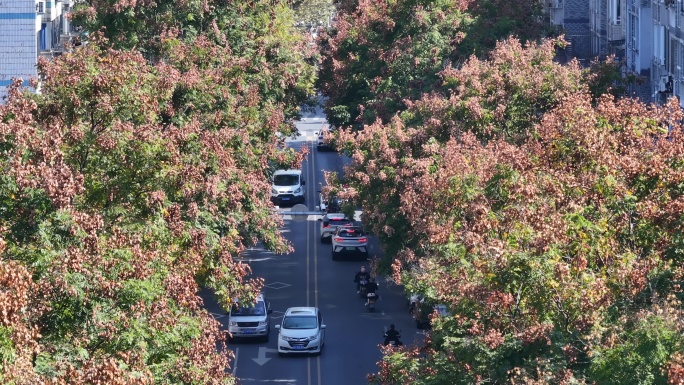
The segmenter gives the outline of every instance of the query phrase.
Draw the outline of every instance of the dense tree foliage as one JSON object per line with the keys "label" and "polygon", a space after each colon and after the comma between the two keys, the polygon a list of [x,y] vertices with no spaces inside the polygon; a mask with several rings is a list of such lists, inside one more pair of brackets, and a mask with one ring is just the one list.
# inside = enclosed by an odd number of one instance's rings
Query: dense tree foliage
{"label": "dense tree foliage", "polygon": [[[101,31],[107,39],[108,46],[117,49],[140,51],[151,63],[172,61],[183,74],[192,71],[212,69],[217,72],[224,71],[225,60],[232,60],[228,68],[240,73],[223,72],[224,82],[233,81],[232,87],[244,92],[257,92],[262,102],[279,105],[284,108],[285,116],[289,118],[297,115],[300,101],[311,94],[315,74],[314,68],[305,61],[313,52],[313,48],[303,43],[301,35],[293,31],[293,12],[285,1],[267,1],[259,0],[228,2],[218,0],[196,1],[175,1],[167,0],[152,2],[142,1],[129,4],[118,0],[92,0],[78,4],[74,12],[74,22],[92,32]],[[194,62],[183,62],[183,55],[192,55]]]}
{"label": "dense tree foliage", "polygon": [[307,41],[295,31],[290,8],[277,2],[208,2],[150,3],[97,2],[81,9],[80,20],[90,30],[89,43],[51,62],[40,63],[41,95],[25,94],[16,83],[6,106],[0,107],[0,255],[0,309],[0,382],[4,384],[153,384],[226,384],[235,382],[228,369],[231,352],[224,348],[225,334],[210,314],[201,308],[200,285],[212,288],[224,305],[236,297],[252,301],[263,283],[249,277],[249,267],[233,258],[246,247],[259,242],[279,253],[291,248],[278,232],[279,218],[272,215],[266,171],[272,163],[298,165],[304,154],[285,150],[279,134],[292,132],[291,118],[296,116],[298,105],[311,94],[314,70],[307,60]]}
{"label": "dense tree foliage", "polygon": [[387,353],[378,372],[371,380],[376,383],[455,384],[675,384],[683,382],[684,317],[681,286],[684,275],[681,252],[684,138],[681,124],[683,113],[675,99],[663,107],[647,106],[632,99],[616,100],[610,95],[597,98],[591,94],[587,75],[574,63],[564,67],[554,62],[554,42],[524,46],[513,39],[500,43],[486,60],[473,57],[457,68],[449,67],[439,73],[439,85],[386,124],[378,122],[359,132],[342,131],[338,140],[354,161],[345,174],[357,199],[364,207],[364,222],[381,240],[394,260],[395,279],[406,287],[448,307],[450,316],[435,317],[425,345]]}
{"label": "dense tree foliage", "polygon": [[379,119],[385,123],[397,112],[406,108],[406,101],[416,100],[439,84],[439,73],[446,67],[463,62],[471,55],[483,56],[492,49],[497,41],[512,35],[524,40],[536,40],[544,31],[540,15],[540,3],[532,1],[486,0],[482,1],[452,0],[354,1],[339,1],[337,22],[321,42],[323,59],[320,70],[319,87],[329,99],[326,109],[328,119],[333,125],[370,124]]}
{"label": "dense tree foliage", "polygon": [[296,24],[301,27],[311,26],[324,27],[329,27],[334,16],[335,12],[335,7],[332,0],[292,0],[292,7],[295,13]]}

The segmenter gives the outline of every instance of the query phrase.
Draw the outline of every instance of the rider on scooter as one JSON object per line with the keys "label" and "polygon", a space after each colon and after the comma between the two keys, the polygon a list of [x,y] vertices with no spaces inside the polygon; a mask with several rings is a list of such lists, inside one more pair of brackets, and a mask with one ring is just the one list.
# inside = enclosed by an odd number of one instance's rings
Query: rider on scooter
{"label": "rider on scooter", "polygon": [[354,280],[357,284],[357,294],[360,293],[360,286],[362,281],[368,281],[370,277],[370,275],[366,270],[365,266],[362,266],[360,271],[356,273]]}
{"label": "rider on scooter", "polygon": [[[366,288],[366,292],[369,294],[373,293],[375,295],[378,289],[378,285],[373,277],[370,277],[367,282],[365,286]],[[367,298],[365,305],[368,306],[369,302]]]}
{"label": "rider on scooter", "polygon": [[401,337],[400,332],[396,331],[395,329],[395,325],[391,323],[389,330],[386,331],[384,335],[385,336],[384,345],[388,345],[391,341],[394,341],[396,346],[399,346],[403,344],[399,339]]}

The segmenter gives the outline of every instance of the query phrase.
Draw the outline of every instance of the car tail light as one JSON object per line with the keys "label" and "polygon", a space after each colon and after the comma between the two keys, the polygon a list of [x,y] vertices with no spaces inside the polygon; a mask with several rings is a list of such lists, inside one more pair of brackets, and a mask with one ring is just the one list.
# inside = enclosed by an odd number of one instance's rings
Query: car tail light
{"label": "car tail light", "polygon": [[337,238],[334,238],[335,242],[343,242],[344,240],[344,238],[339,237],[335,237]]}
{"label": "car tail light", "polygon": [[359,238],[358,241],[362,243],[367,242],[367,238],[363,237],[364,238]]}

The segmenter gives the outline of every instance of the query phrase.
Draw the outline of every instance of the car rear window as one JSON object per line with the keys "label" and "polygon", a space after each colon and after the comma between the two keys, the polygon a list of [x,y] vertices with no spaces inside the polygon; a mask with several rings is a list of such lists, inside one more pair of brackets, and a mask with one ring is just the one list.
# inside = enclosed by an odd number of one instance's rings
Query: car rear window
{"label": "car rear window", "polygon": [[343,218],[330,218],[330,223],[334,225],[345,225],[350,223],[347,219]]}
{"label": "car rear window", "polygon": [[359,237],[363,235],[361,229],[357,228],[346,228],[344,229],[339,231],[338,235],[342,237]]}

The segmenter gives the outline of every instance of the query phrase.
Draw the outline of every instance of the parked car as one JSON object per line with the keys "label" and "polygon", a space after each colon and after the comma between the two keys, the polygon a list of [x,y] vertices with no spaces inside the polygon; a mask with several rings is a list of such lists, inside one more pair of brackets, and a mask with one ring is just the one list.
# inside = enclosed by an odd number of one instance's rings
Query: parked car
{"label": "parked car", "polygon": [[292,353],[296,354],[309,353],[320,354],[325,343],[325,332],[326,326],[323,322],[322,315],[318,307],[292,307],[287,309],[282,319],[281,324],[274,326],[279,332],[277,346],[278,354],[281,355]]}
{"label": "parked car", "polygon": [[354,225],[343,213],[328,213],[322,217],[321,222],[321,226],[320,239],[322,243],[331,242],[332,236],[338,227],[346,227]]}
{"label": "parked car", "polygon": [[291,170],[278,170],[274,172],[272,179],[272,184],[270,194],[271,201],[275,204],[303,203],[305,200],[305,181],[303,178],[301,170],[289,169]]}
{"label": "parked car", "polygon": [[262,293],[258,295],[256,303],[248,306],[241,306],[234,304],[231,308],[228,314],[228,322],[231,339],[236,338],[261,338],[267,341],[269,340],[270,324],[269,316],[272,312],[269,304]]}
{"label": "parked car", "polygon": [[368,237],[361,227],[357,226],[339,226],[332,235],[332,259],[337,260],[343,256],[355,257],[364,259],[368,259]]}

